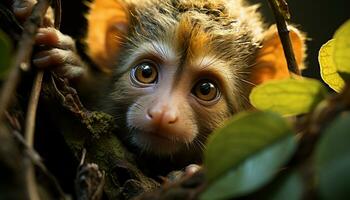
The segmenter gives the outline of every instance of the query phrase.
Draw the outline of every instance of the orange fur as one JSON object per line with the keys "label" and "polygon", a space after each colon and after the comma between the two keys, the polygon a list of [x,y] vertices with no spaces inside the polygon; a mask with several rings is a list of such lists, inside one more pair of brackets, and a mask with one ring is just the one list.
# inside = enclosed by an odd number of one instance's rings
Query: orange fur
{"label": "orange fur", "polygon": [[193,60],[190,58],[197,58],[201,56],[206,55],[210,50],[210,35],[206,33],[199,27],[194,25],[191,21],[190,16],[183,16],[178,25],[176,29],[176,41],[175,41],[179,49],[179,50],[184,49],[184,45],[188,44],[188,52],[187,52],[189,57],[188,60]]}
{"label": "orange fur", "polygon": [[112,51],[116,52],[119,46],[120,40],[115,33],[117,31],[114,26],[116,25],[121,26],[128,26],[128,16],[125,7],[122,2],[115,0],[95,0],[90,6],[90,11],[87,16],[88,25],[88,29],[86,41],[88,48],[88,54],[103,72],[110,73],[111,71],[110,64],[110,55]]}
{"label": "orange fur", "polygon": [[[290,73],[288,70],[288,66],[284,54],[282,45],[275,26],[273,26],[267,32],[265,36],[262,47],[258,53],[256,63],[257,63],[254,67],[251,74],[251,81],[256,84],[259,84],[272,79],[282,79],[290,77]],[[300,69],[304,68],[303,67],[303,63],[305,55],[304,36],[300,33],[295,28],[291,28],[290,35],[291,40],[293,47],[296,59]]]}

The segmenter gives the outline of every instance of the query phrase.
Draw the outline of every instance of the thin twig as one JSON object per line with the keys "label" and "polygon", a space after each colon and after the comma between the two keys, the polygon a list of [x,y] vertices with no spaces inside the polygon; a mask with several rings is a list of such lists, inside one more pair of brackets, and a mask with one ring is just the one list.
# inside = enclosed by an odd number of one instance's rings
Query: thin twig
{"label": "thin twig", "polygon": [[26,158],[25,163],[27,165],[25,173],[25,176],[28,195],[29,200],[40,200],[39,194],[38,191],[36,182],[35,171],[34,167],[29,158]]}
{"label": "thin twig", "polygon": [[289,71],[299,75],[301,74],[298,65],[296,61],[295,56],[290,38],[289,33],[289,28],[288,30],[286,19],[288,19],[290,16],[288,9],[288,5],[285,0],[268,0],[269,4],[273,11],[275,17],[279,35],[283,48]]}
{"label": "thin twig", "polygon": [[[24,133],[26,143],[29,149],[32,149],[34,144],[34,137],[35,125],[36,113],[39,99],[40,95],[42,82],[44,73],[43,71],[39,71],[36,75],[35,77],[33,86],[31,94],[29,101],[28,110],[27,109],[25,128],[25,135]],[[33,200],[40,199],[38,193],[36,182],[34,164],[33,166],[32,161],[30,158],[26,158],[28,163],[27,165],[28,165],[26,173],[26,182],[27,180],[28,193],[30,200]]]}
{"label": "thin twig", "polygon": [[[29,149],[33,149],[34,141],[34,137],[36,113],[39,99],[40,95],[42,82],[44,73],[43,71],[39,71],[36,75],[35,77],[33,86],[31,94],[29,101],[28,110],[27,109],[25,128],[25,141]],[[26,178],[28,190],[28,193],[30,200],[34,200],[39,199],[36,182],[34,164],[33,166],[32,161],[28,156],[27,161]]]}
{"label": "thin twig", "polygon": [[31,95],[29,101],[28,109],[26,117],[25,134],[25,139],[29,147],[33,147],[33,145],[35,125],[36,112],[40,95],[41,87],[44,73],[42,72],[44,71],[39,71],[36,75],[33,86]]}
{"label": "thin twig", "polygon": [[35,35],[44,18],[46,12],[49,6],[49,0],[38,0],[38,3],[34,6],[33,11],[31,15],[24,24],[24,30],[18,44],[19,48],[18,48],[10,67],[11,70],[7,79],[4,83],[1,89],[0,98],[0,121],[4,120],[4,115],[6,110],[9,106],[19,82],[20,78],[21,66],[25,67],[29,66],[29,61],[33,50],[33,46],[35,42]]}
{"label": "thin twig", "polygon": [[[28,146],[32,147],[33,146],[33,142],[35,126],[35,122],[37,107],[41,90],[44,73],[43,71],[38,71],[35,77],[33,85],[32,92],[29,102],[28,110],[26,119],[25,136]],[[59,14],[55,14],[55,28],[59,28],[60,27],[61,17],[61,1],[59,0],[55,0],[55,7],[57,7],[57,13]],[[48,3],[50,3],[50,1],[48,0],[44,0]]]}
{"label": "thin twig", "polygon": [[[33,146],[33,142],[35,126],[35,122],[37,107],[41,90],[44,73],[43,71],[38,71],[35,77],[33,85],[32,92],[29,102],[28,110],[26,119],[25,138],[27,142],[28,146],[32,147]],[[60,27],[61,17],[61,1],[59,0],[55,0],[55,7],[57,8],[57,12],[55,12],[55,28],[59,28]],[[48,3],[50,3],[50,1],[46,0],[44,0]]]}

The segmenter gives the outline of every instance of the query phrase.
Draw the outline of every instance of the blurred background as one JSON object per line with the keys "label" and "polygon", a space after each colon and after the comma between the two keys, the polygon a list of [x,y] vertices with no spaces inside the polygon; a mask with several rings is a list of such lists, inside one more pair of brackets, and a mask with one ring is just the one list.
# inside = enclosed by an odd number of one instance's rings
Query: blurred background
{"label": "blurred background", "polygon": [[[318,52],[321,46],[330,39],[332,38],[334,33],[340,25],[342,25],[346,20],[350,19],[350,0],[287,0],[292,17],[292,23],[298,25],[298,28],[305,32],[309,39],[307,43],[308,50],[307,51],[308,56],[306,65],[308,68],[302,73],[307,76],[319,78]],[[261,10],[269,23],[272,23],[274,19],[271,11],[266,0],[249,0],[253,3],[258,3],[262,5]]]}
{"label": "blurred background", "polygon": [[[350,18],[350,0],[287,0],[289,5],[292,16],[292,23],[298,25],[299,29],[307,33],[309,40],[307,43],[308,50],[307,51],[308,56],[306,65],[308,68],[302,73],[307,76],[319,78],[318,60],[317,60],[319,48],[331,38],[338,27],[348,19]],[[85,22],[83,14],[80,11],[87,11],[87,6],[82,3],[82,0],[62,0],[63,7],[62,32],[73,36],[80,37],[84,32]],[[266,18],[266,21],[270,24],[274,23],[274,18],[266,0],[247,0],[253,3],[261,4],[261,10]]]}

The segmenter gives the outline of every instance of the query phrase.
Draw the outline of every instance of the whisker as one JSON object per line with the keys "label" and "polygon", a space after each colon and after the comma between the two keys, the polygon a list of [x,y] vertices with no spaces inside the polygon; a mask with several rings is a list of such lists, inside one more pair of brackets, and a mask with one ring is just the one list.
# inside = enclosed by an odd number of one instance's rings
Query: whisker
{"label": "whisker", "polygon": [[255,86],[256,86],[256,84],[252,82],[245,79],[242,79],[240,80],[250,85]]}

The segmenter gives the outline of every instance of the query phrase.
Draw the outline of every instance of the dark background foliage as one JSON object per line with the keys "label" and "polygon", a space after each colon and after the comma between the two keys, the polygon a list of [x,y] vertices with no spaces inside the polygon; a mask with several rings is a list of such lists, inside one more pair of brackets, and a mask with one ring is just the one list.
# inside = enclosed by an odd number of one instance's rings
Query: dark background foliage
{"label": "dark background foliage", "polygon": [[[309,39],[307,43],[308,49],[307,51],[308,57],[306,64],[308,68],[304,71],[304,75],[319,78],[319,70],[317,57],[320,47],[332,37],[335,30],[350,17],[350,0],[319,0],[315,1],[309,0],[288,0],[292,16],[292,23],[298,25],[299,28],[306,33]],[[62,0],[63,7],[62,32],[78,37],[83,35],[86,22],[85,22],[83,12],[86,12],[87,6],[83,4],[83,0]],[[261,4],[261,10],[266,18],[267,23],[273,23],[273,17],[266,0],[249,0],[250,2]]]}

